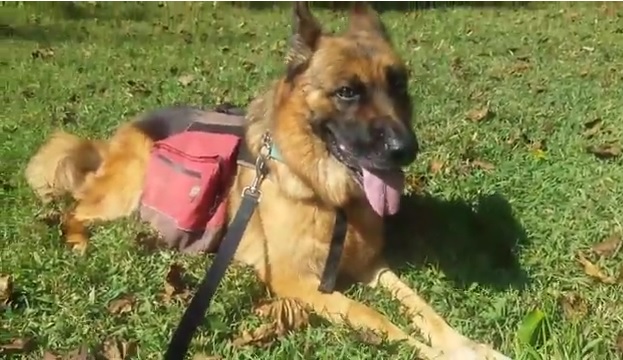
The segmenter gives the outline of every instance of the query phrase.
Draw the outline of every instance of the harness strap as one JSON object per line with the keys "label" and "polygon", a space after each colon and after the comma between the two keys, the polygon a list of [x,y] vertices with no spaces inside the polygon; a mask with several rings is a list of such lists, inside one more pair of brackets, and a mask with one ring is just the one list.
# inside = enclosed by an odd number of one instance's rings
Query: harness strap
{"label": "harness strap", "polygon": [[195,331],[202,321],[206,312],[221,280],[238,247],[240,241],[251,217],[258,203],[259,197],[259,193],[250,191],[244,191],[242,202],[224,237],[223,242],[220,246],[212,265],[206,271],[206,273],[184,314],[172,338],[164,358],[166,360],[183,360]]}
{"label": "harness strap", "polygon": [[335,287],[336,283],[339,265],[343,250],[347,232],[347,219],[345,211],[339,207],[336,211],[336,215],[329,251],[318,290],[323,293],[332,293]]}

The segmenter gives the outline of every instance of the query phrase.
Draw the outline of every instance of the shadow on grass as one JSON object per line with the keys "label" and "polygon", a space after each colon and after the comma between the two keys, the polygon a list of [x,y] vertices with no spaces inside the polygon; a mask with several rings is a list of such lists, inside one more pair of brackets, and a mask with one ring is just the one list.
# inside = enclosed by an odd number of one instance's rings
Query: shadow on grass
{"label": "shadow on grass", "polygon": [[417,267],[432,263],[438,266],[449,280],[453,281],[458,287],[467,288],[473,283],[499,290],[511,287],[521,289],[530,281],[527,274],[520,266],[517,255],[520,246],[526,246],[528,241],[524,228],[514,216],[511,206],[505,198],[498,194],[479,197],[473,205],[461,199],[441,200],[429,195],[411,195],[403,198],[400,212],[389,219],[387,224],[388,258],[394,269],[400,272],[413,265]]}

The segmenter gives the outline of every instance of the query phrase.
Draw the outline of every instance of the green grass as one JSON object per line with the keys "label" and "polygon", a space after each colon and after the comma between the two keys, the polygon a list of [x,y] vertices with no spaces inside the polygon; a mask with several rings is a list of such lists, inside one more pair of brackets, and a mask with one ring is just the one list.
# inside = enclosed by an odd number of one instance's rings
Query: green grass
{"label": "green grass", "polygon": [[[406,201],[403,213],[391,227],[391,241],[400,243],[399,273],[460,330],[476,340],[489,342],[516,359],[617,359],[616,335],[623,326],[623,286],[598,283],[585,276],[574,255],[623,228],[622,159],[600,160],[585,151],[585,146],[623,139],[623,10],[615,5],[549,3],[513,8],[451,7],[414,12],[388,11],[383,16],[413,73],[411,89],[418,105],[414,123],[424,150],[411,172],[425,179],[427,195]],[[15,354],[15,358],[40,359],[46,349],[62,354],[85,344],[94,350],[107,336],[137,342],[138,359],[159,359],[185,307],[180,301],[165,305],[159,299],[168,267],[174,262],[182,263],[197,283],[207,260],[167,252],[145,253],[134,242],[138,228],[130,219],[95,228],[87,258],[75,256],[63,246],[58,229],[35,218],[42,209],[23,179],[23,170],[30,155],[54,129],[61,128],[88,137],[105,137],[132,114],[174,103],[213,104],[228,100],[243,105],[284,69],[282,63],[291,16],[287,8],[252,9],[208,2],[201,4],[82,4],[72,11],[62,11],[61,5],[3,3],[0,18],[2,110],[0,117],[0,175],[1,223],[0,273],[12,274],[18,295],[14,306],[0,313],[0,345],[15,337],[32,337],[36,342],[33,351]],[[351,331],[321,322],[281,338],[269,347],[234,348],[228,340],[242,327],[256,327],[260,320],[250,310],[263,293],[249,272],[232,268],[218,292],[208,324],[196,335],[192,351],[218,355],[228,359],[348,359],[410,358],[405,346],[364,344]],[[395,303],[385,293],[354,286],[346,290],[350,296],[370,302],[401,324],[405,323]],[[540,341],[522,344],[517,333],[526,315],[538,308],[546,314],[548,327]],[[565,316],[558,299],[571,292],[580,296],[589,311],[576,318]],[[106,304],[124,292],[136,295],[137,303],[129,314],[109,315]],[[333,30],[344,26],[344,15],[320,8],[316,13]],[[488,103],[493,116],[477,123],[466,119],[465,113]],[[617,257],[593,260],[615,277],[623,259],[621,251]],[[585,122],[601,117],[604,128],[591,138],[582,135]],[[466,156],[494,164],[490,171],[465,167]],[[546,140],[543,152],[531,150],[524,140]],[[183,87],[177,78],[191,73],[195,80]],[[440,172],[430,172],[429,163],[445,161]]]}

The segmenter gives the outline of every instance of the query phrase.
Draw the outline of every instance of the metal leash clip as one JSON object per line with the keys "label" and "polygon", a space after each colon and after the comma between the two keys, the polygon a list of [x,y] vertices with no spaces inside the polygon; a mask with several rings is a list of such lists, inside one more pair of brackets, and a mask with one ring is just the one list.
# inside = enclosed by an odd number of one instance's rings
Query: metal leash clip
{"label": "metal leash clip", "polygon": [[264,153],[268,154],[270,150],[270,143],[271,139],[269,133],[267,132],[263,135],[262,142],[262,147],[256,159],[255,166],[255,175],[253,180],[251,184],[243,189],[242,196],[251,196],[257,198],[257,202],[261,196],[261,191],[259,188],[261,183],[264,179],[267,173],[266,156]]}

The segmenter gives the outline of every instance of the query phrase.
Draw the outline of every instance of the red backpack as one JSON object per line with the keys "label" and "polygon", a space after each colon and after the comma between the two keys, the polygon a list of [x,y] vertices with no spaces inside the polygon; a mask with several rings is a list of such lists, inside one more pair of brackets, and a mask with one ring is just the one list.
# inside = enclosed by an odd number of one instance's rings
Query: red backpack
{"label": "red backpack", "polygon": [[139,209],[140,217],[160,233],[163,241],[170,247],[183,252],[213,252],[217,250],[227,224],[227,195],[236,173],[238,164],[251,165],[246,162],[238,161],[240,149],[245,148],[243,142],[243,116],[222,111],[206,111],[194,116],[190,125],[183,131],[156,142],[153,147],[146,171],[143,191]]}

